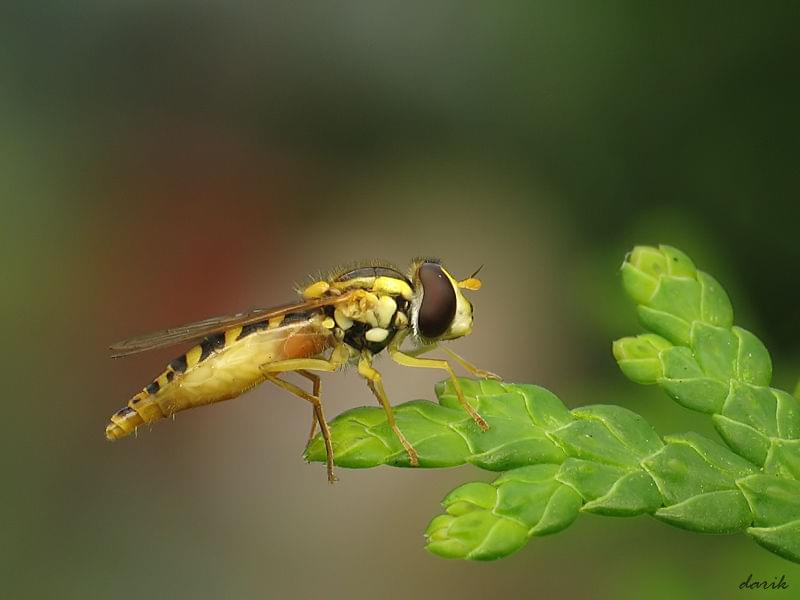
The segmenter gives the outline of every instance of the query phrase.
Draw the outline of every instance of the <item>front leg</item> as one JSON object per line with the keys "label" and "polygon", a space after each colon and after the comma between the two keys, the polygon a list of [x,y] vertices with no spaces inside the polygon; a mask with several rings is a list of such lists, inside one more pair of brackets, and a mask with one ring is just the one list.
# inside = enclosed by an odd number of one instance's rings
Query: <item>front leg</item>
{"label": "front leg", "polygon": [[396,362],[404,366],[422,368],[435,368],[445,370],[449,375],[459,401],[461,405],[483,431],[487,431],[489,426],[480,414],[467,402],[460,384],[452,368],[447,360],[440,359],[420,358],[404,353],[399,350],[398,344],[393,341],[388,348],[389,355]]}
{"label": "front leg", "polygon": [[[477,377],[498,380],[503,380],[500,376],[494,373],[477,367],[453,351],[446,347],[441,347],[441,349],[448,354],[469,373]],[[402,351],[406,356],[415,357],[415,358],[440,348],[439,343],[435,342],[430,344],[424,345],[409,351]],[[396,348],[399,349],[407,335],[404,335],[397,340]]]}
{"label": "front leg", "polygon": [[466,370],[473,375],[482,378],[498,380],[503,380],[500,376],[492,372],[481,369],[472,364],[456,353],[446,347],[442,347],[442,350],[448,354]]}

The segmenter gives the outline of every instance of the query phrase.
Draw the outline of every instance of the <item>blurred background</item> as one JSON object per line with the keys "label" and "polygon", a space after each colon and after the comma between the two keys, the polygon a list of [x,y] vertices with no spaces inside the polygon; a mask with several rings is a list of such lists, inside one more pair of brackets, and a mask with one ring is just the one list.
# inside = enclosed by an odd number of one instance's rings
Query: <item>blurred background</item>
{"label": "blurred background", "polygon": [[[355,259],[381,257],[405,266],[412,255],[435,254],[462,278],[483,263],[484,289],[474,295],[476,331],[452,348],[511,381],[541,383],[571,406],[614,402],[636,410],[664,433],[694,430],[716,437],[706,420],[621,377],[610,354],[611,339],[639,331],[616,274],[625,252],[637,243],[668,243],[681,248],[726,285],[741,325],[757,332],[774,355],[776,385],[792,389],[800,373],[798,156],[800,89],[794,69],[800,52],[796,3],[681,3],[660,6],[635,2],[406,3],[402,7],[373,3],[195,3],[174,1],[34,3],[16,1],[0,7],[0,246],[3,250],[4,380],[2,596],[10,598],[217,598],[610,597],[729,597],[750,572],[758,580],[785,575],[791,587],[800,586],[800,567],[769,554],[743,536],[699,536],[649,520],[583,516],[563,534],[535,541],[510,558],[486,565],[443,561],[424,552],[422,533],[448,490],[468,480],[493,478],[477,469],[339,471],[340,483],[328,486],[322,466],[301,461],[310,412],[307,405],[265,385],[235,401],[185,413],[112,445],[103,438],[107,419],[181,351],[172,349],[116,361],[107,359],[107,345],[121,338],[214,315],[287,302],[306,275]],[[394,402],[433,397],[434,374],[383,363],[387,391]],[[373,400],[356,375],[324,376],[323,391],[328,416]]]}

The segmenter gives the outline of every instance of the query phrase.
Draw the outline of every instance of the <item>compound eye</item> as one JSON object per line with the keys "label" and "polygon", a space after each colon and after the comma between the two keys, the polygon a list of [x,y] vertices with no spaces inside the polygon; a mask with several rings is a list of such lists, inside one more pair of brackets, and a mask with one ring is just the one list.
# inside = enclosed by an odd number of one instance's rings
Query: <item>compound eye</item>
{"label": "compound eye", "polygon": [[422,302],[418,314],[418,327],[421,334],[427,338],[435,338],[445,333],[450,326],[456,314],[457,301],[455,290],[451,282],[444,272],[441,266],[435,263],[423,263],[418,270],[418,276],[422,286],[423,292]]}

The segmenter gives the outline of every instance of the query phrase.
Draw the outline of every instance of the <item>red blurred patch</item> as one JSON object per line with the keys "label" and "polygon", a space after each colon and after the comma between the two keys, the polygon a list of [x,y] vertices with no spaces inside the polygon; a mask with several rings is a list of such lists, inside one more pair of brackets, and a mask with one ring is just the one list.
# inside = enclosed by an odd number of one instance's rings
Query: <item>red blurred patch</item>
{"label": "red blurred patch", "polygon": [[91,279],[102,279],[96,286],[111,314],[135,324],[127,334],[146,324],[155,328],[193,320],[213,314],[243,309],[258,303],[243,296],[243,287],[253,280],[253,273],[268,273],[277,249],[270,232],[281,225],[281,208],[297,196],[300,178],[291,164],[214,128],[204,128],[193,122],[183,126],[151,128],[128,139],[122,149],[105,158],[99,196],[106,201],[95,210],[90,247],[95,269]]}

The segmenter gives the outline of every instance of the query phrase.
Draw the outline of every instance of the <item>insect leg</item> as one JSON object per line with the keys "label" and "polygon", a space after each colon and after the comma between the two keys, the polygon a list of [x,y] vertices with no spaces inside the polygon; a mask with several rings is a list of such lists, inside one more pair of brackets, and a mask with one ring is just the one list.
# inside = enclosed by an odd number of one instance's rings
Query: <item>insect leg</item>
{"label": "insect leg", "polygon": [[[318,398],[321,398],[321,380],[319,376],[306,370],[300,370],[296,371],[298,375],[300,375],[308,379],[312,382],[312,395]],[[316,429],[317,421],[316,417],[312,412],[312,424],[308,439],[309,443],[313,439]]]}
{"label": "insect leg", "polygon": [[329,359],[309,358],[294,358],[264,363],[259,366],[262,372],[283,372],[305,370],[309,370],[331,372],[337,370],[347,362],[347,357],[344,352],[339,352],[337,347]]}
{"label": "insect leg", "polygon": [[[438,343],[432,343],[403,353],[409,356],[415,357],[434,351],[439,347]],[[398,349],[400,344],[398,344]]]}
{"label": "insect leg", "polygon": [[358,364],[358,371],[360,375],[366,379],[368,386],[383,407],[386,413],[388,423],[404,448],[408,454],[411,466],[419,466],[419,461],[416,451],[397,425],[392,407],[386,395],[382,382],[382,378],[380,373],[372,367],[371,360],[371,355],[363,353]]}
{"label": "insect leg", "polygon": [[319,423],[325,444],[328,481],[332,483],[337,480],[333,471],[333,452],[330,431],[322,409],[322,404],[319,396],[310,394],[293,384],[280,378],[276,375],[268,372],[265,375],[266,380],[303,399],[308,401],[312,404],[315,417]]}
{"label": "insect leg", "polygon": [[494,373],[479,368],[472,364],[456,353],[445,347],[440,348],[448,354],[466,370],[473,375],[483,378],[499,380],[503,380],[500,376]]}
{"label": "insect leg", "polygon": [[478,413],[466,400],[459,382],[447,360],[440,359],[418,358],[401,352],[394,344],[390,344],[388,350],[390,357],[399,364],[410,367],[429,368],[436,368],[445,370],[449,375],[459,401],[463,407],[483,431],[487,431],[489,427],[487,423]]}
{"label": "insect leg", "polygon": [[[493,373],[479,368],[474,365],[453,351],[445,347],[441,347],[441,349],[448,354],[466,370],[471,374],[478,377],[491,379],[502,380],[501,377]],[[408,356],[417,357],[440,348],[438,343],[433,343],[408,351],[403,352]],[[396,345],[399,349],[400,344]]]}
{"label": "insect leg", "polygon": [[[261,364],[260,368],[266,378],[287,390],[311,402],[314,407],[314,413],[319,424],[325,441],[328,467],[328,477],[331,482],[335,480],[333,476],[333,453],[330,432],[322,411],[322,407],[318,394],[310,395],[294,385],[279,379],[271,375],[276,373],[289,372],[304,372],[300,374],[312,380],[316,393],[320,390],[319,383],[310,378],[315,376],[307,371],[312,370],[331,372],[340,368],[347,360],[348,354],[345,345],[335,348],[329,359],[309,358],[303,358],[289,359]],[[316,403],[312,398],[316,399]]]}

